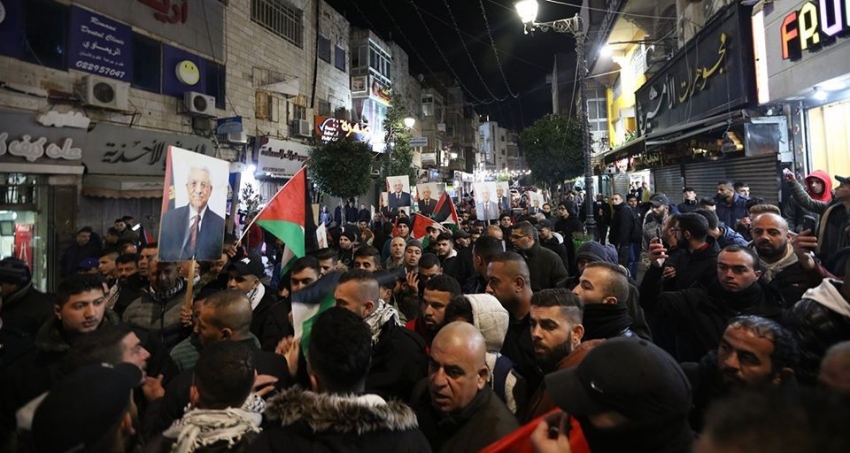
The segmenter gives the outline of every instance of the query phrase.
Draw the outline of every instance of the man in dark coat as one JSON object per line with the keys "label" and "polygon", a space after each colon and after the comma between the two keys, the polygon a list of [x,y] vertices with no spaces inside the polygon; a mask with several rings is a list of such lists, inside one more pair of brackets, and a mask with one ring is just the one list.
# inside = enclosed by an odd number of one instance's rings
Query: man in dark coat
{"label": "man in dark coat", "polygon": [[412,388],[425,374],[427,366],[424,340],[417,334],[401,325],[397,313],[393,307],[380,300],[380,288],[377,280],[372,273],[358,268],[342,274],[334,293],[337,306],[351,310],[361,316],[370,329],[372,340],[372,358],[365,384],[366,390],[385,398],[408,399]]}
{"label": "man in dark coat", "polygon": [[294,388],[285,391],[270,400],[265,414],[269,426],[250,447],[250,452],[274,452],[311,451],[316,452],[359,451],[430,452],[427,440],[419,430],[415,413],[400,401],[387,401],[377,395],[364,393],[372,355],[371,332],[360,316],[346,309],[334,307],[320,314],[313,325],[309,350],[309,365],[311,391]]}
{"label": "man in dark coat", "polygon": [[616,193],[612,196],[613,210],[609,234],[609,242],[618,248],[619,263],[627,268],[632,261],[633,255],[632,244],[636,223],[634,213],[630,206],[625,202],[621,195]]}
{"label": "man in dark coat", "polygon": [[651,264],[640,286],[640,304],[650,314],[655,314],[681,327],[678,332],[680,342],[682,346],[679,361],[695,361],[717,347],[728,320],[735,315],[750,314],[777,320],[781,318],[783,311],[783,303],[781,297],[760,280],[761,274],[757,255],[751,249],[738,246],[728,246],[721,251],[717,259],[717,279],[709,284],[678,291],[661,292],[661,262],[667,253],[662,244],[654,243],[649,246]]}
{"label": "man in dark coat", "polygon": [[430,364],[428,378],[416,387],[412,404],[421,428],[434,452],[457,452],[478,451],[518,428],[517,420],[500,399],[495,396],[487,383],[490,371],[486,365],[486,346],[484,338],[474,325],[464,322],[453,322],[442,328],[433,341],[430,351]]}
{"label": "man in dark coat", "polygon": [[530,273],[530,283],[533,291],[550,288],[560,287],[568,279],[568,273],[560,256],[554,252],[541,246],[536,229],[528,222],[523,221],[512,226],[510,238],[515,250],[526,260]]}
{"label": "man in dark coat", "polygon": [[213,190],[209,170],[202,168],[191,168],[186,186],[189,201],[187,205],[167,211],[163,216],[160,237],[159,258],[163,261],[174,261],[191,259],[213,261],[218,260],[221,256],[225,223],[223,218],[209,208],[208,203]]}
{"label": "man in dark coat", "polygon": [[0,313],[4,326],[17,330],[33,337],[39,329],[48,319],[52,318],[55,297],[41,292],[33,287],[30,270],[26,263],[16,258],[9,257],[0,261],[0,297],[3,301]]}
{"label": "man in dark coat", "polygon": [[253,313],[251,327],[251,333],[261,340],[264,338],[264,330],[268,316],[273,308],[278,302],[274,291],[260,281],[264,276],[265,269],[260,257],[256,254],[231,262],[227,269],[229,275],[227,289],[235,289],[244,293],[249,299]]}
{"label": "man in dark coat", "polygon": [[100,252],[101,247],[98,240],[93,239],[93,231],[91,227],[85,226],[77,232],[75,242],[68,247],[63,254],[60,260],[60,276],[64,278],[75,273],[80,262],[88,258],[97,258]]}

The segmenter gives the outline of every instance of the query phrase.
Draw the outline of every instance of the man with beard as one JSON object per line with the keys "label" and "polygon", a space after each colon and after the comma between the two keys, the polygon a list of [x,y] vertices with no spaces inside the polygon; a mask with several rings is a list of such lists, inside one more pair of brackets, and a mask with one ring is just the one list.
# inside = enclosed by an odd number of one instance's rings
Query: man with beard
{"label": "man with beard", "polygon": [[[545,289],[532,295],[530,316],[531,334],[535,359],[540,369],[546,374],[577,365],[592,348],[598,345],[600,341],[582,343],[584,328],[582,324],[582,304],[576,295],[564,289]],[[529,400],[528,410],[520,419],[524,423],[551,411],[555,406],[544,385],[540,385]]]}
{"label": "man with beard", "polygon": [[190,331],[184,327],[181,318],[181,312],[185,299],[185,282],[179,275],[176,263],[172,262],[155,262],[148,266],[148,273],[151,280],[150,291],[134,301],[127,307],[122,316],[122,320],[130,325],[142,328],[159,337],[163,344],[169,349],[173,347],[189,335]]}
{"label": "man with beard", "polygon": [[153,279],[149,276],[148,269],[153,264],[157,262],[158,248],[158,244],[155,242],[151,242],[141,248],[138,262],[139,276],[147,283],[151,283]]}
{"label": "man with beard", "polygon": [[543,289],[559,287],[567,280],[568,274],[563,261],[559,255],[541,245],[537,231],[529,222],[522,221],[512,226],[510,240],[515,250],[526,260],[530,273],[530,286],[535,291]]}
{"label": "man with beard", "polygon": [[627,276],[620,266],[605,262],[593,262],[587,264],[580,277],[579,284],[572,290],[581,302],[584,308],[583,321],[585,331],[584,340],[604,339],[616,337],[639,337],[632,328],[633,322],[625,302],[629,296],[630,288]]}
{"label": "man with beard", "polygon": [[674,236],[677,247],[663,263],[663,269],[650,267],[644,275],[644,279],[660,279],[664,281],[664,288],[668,290],[681,290],[689,288],[697,284],[704,284],[712,280],[715,273],[717,254],[713,238],[709,236],[709,224],[705,217],[695,213],[688,213],[673,216],[673,226],[669,232]]}
{"label": "man with beard", "polygon": [[453,277],[446,275],[438,275],[427,280],[424,286],[421,307],[421,316],[408,323],[407,327],[417,333],[424,339],[427,351],[435,335],[446,322],[445,317],[446,308],[454,297],[462,295],[460,285]]}
{"label": "man with beard", "polygon": [[112,290],[107,297],[109,306],[119,317],[123,315],[124,310],[135,300],[142,296],[143,292],[143,282],[139,275],[137,260],[135,255],[125,254],[119,256],[115,261],[117,272],[117,283],[113,288],[115,295]]}
{"label": "man with beard", "polygon": [[682,364],[694,393],[693,409],[690,417],[693,428],[699,431],[702,426],[702,417],[710,404],[737,391],[746,389],[758,391],[788,385],[794,382],[794,375],[799,353],[795,339],[789,331],[775,322],[758,316],[739,316],[731,319],[716,350],[711,351],[698,363],[686,363]]}
{"label": "man with beard", "polygon": [[[718,346],[725,326],[730,318],[743,314],[754,315],[775,319],[781,318],[783,311],[781,296],[760,280],[762,273],[756,253],[751,249],[738,246],[727,246],[717,256],[716,280],[706,284],[683,290],[662,292],[658,275],[661,263],[666,256],[666,249],[658,241],[650,244],[650,258],[654,270],[648,271],[640,286],[640,305],[650,314],[655,314],[678,326],[678,337],[681,347],[679,361],[697,360]],[[650,272],[655,272],[654,278]]]}
{"label": "man with beard", "polygon": [[735,228],[739,219],[747,216],[747,210],[746,205],[747,199],[738,194],[734,189],[732,182],[721,182],[717,184],[716,207],[716,212],[721,222],[726,226],[730,228]]}
{"label": "man with beard", "polygon": [[691,405],[691,390],[686,376],[676,361],[664,351],[647,341],[628,338],[615,338],[604,342],[590,351],[578,366],[546,375],[546,387],[555,403],[563,410],[547,416],[532,433],[531,440],[536,452],[568,452],[571,434],[579,425],[591,452],[596,453],[622,453],[689,452],[694,439],[693,433],[686,422]]}
{"label": "man with beard", "polygon": [[763,274],[762,279],[781,294],[786,304],[791,305],[799,301],[808,289],[818,286],[824,277],[806,248],[792,246],[792,241],[799,242],[807,237],[815,239],[811,236],[800,236],[792,240],[786,220],[779,215],[771,213],[757,215],[753,220],[752,231],[754,247],[759,257]]}

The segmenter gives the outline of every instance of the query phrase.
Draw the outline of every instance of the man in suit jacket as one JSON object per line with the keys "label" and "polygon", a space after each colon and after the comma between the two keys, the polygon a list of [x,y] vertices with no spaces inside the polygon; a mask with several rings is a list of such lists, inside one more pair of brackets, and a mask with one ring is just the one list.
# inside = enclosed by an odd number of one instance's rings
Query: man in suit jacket
{"label": "man in suit jacket", "polygon": [[506,212],[510,210],[510,204],[507,197],[504,192],[504,187],[497,187],[497,199],[498,207],[502,212]]}
{"label": "man in suit jacket", "polygon": [[167,211],[163,216],[160,235],[159,260],[164,261],[177,261],[190,259],[215,261],[221,258],[225,222],[223,218],[208,208],[208,204],[212,191],[209,169],[193,167],[190,171],[186,186],[190,202],[185,206]]}
{"label": "man in suit jacket", "polygon": [[486,222],[498,219],[499,211],[496,202],[490,199],[490,190],[485,186],[481,190],[481,201],[476,204],[476,215],[478,220],[482,220]]}
{"label": "man in suit jacket", "polygon": [[437,203],[434,199],[431,198],[432,193],[430,188],[426,186],[423,188],[422,195],[422,199],[418,201],[420,214],[427,216],[431,216]]}
{"label": "man in suit jacket", "polygon": [[403,191],[403,185],[400,178],[393,183],[394,192],[388,195],[388,201],[389,207],[394,213],[399,208],[411,206],[411,198],[410,193]]}

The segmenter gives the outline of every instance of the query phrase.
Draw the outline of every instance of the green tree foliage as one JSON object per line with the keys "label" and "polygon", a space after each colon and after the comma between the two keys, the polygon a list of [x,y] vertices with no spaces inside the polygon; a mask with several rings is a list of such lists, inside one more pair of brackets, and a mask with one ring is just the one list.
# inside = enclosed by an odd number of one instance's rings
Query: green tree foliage
{"label": "green tree foliage", "polygon": [[417,176],[413,164],[413,152],[410,146],[411,134],[404,124],[404,118],[409,115],[403,105],[403,97],[396,91],[392,99],[392,103],[387,112],[387,116],[384,123],[385,140],[386,144],[384,162],[382,166],[382,177],[402,175],[409,175],[410,181],[415,182]]}
{"label": "green tree foliage", "polygon": [[368,144],[358,141],[344,139],[316,147],[311,150],[308,165],[310,171],[309,175],[321,192],[332,196],[346,199],[364,194],[369,190],[371,183],[371,174],[372,152]]}
{"label": "green tree foliage", "polygon": [[520,143],[534,178],[538,183],[552,185],[556,185],[566,180],[583,174],[584,165],[581,135],[581,124],[577,119],[559,115],[551,115],[540,118],[529,127],[522,131],[520,135]]}

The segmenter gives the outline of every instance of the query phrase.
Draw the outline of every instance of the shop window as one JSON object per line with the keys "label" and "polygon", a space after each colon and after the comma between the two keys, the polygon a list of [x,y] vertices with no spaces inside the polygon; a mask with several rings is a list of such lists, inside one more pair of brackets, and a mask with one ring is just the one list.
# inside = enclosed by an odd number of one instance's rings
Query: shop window
{"label": "shop window", "polygon": [[161,43],[157,41],[136,33],[133,33],[133,74],[132,87],[150,92],[159,93],[161,88]]}
{"label": "shop window", "polygon": [[206,62],[206,94],[216,97],[216,109],[226,109],[226,67],[208,60]]}
{"label": "shop window", "polygon": [[318,39],[318,46],[317,53],[319,58],[327,63],[331,63],[331,47],[329,39],[319,34]]}
{"label": "shop window", "polygon": [[346,50],[339,46],[335,46],[334,66],[338,69],[344,72],[346,71]]}
{"label": "shop window", "polygon": [[66,46],[69,20],[69,7],[53,1],[31,0],[23,3],[24,7],[25,34],[24,49],[24,61],[37,64],[51,68],[63,70],[67,69],[67,50]]}
{"label": "shop window", "polygon": [[[808,171],[821,170],[831,175],[844,175],[850,167],[850,155],[847,151],[850,147],[850,130],[846,126],[850,120],[850,101],[846,101],[813,108],[808,111],[809,121],[811,167]],[[837,187],[837,181],[833,180],[833,187]]]}

